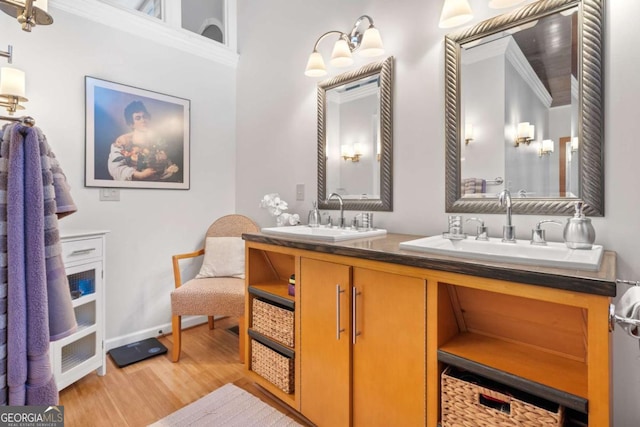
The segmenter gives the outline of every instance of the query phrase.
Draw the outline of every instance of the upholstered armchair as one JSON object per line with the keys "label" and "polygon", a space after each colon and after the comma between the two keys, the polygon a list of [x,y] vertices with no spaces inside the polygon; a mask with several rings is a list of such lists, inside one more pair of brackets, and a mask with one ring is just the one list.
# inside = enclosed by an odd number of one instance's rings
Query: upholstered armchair
{"label": "upholstered armchair", "polygon": [[[172,336],[173,340],[172,361],[176,362],[180,359],[181,345],[181,316],[186,315],[207,315],[210,330],[214,328],[214,316],[234,316],[242,319],[244,312],[245,269],[244,264],[245,258],[244,241],[240,238],[244,232],[256,232],[260,230],[259,226],[247,217],[235,214],[218,218],[208,229],[205,236],[205,247],[197,251],[172,256],[175,285],[175,289],[171,292],[172,326]],[[203,256],[203,264],[196,278],[182,282],[179,260]]]}

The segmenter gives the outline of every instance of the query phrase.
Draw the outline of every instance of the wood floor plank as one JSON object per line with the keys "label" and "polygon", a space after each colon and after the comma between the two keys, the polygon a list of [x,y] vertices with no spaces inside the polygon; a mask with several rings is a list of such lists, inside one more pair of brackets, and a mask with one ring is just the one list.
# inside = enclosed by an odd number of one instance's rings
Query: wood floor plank
{"label": "wood floor plank", "polygon": [[65,427],[108,427],[112,426],[133,427],[146,426],[195,401],[227,383],[233,383],[304,425],[311,425],[305,419],[255,384],[246,376],[244,365],[240,363],[238,351],[238,336],[226,330],[237,323],[237,319],[225,318],[216,321],[214,330],[209,330],[207,324],[184,330],[182,334],[182,349],[180,361],[172,364],[170,357],[172,342],[171,335],[158,338],[169,350],[168,354],[151,358],[123,368],[118,368],[107,355],[107,374],[101,378],[93,372],[60,392],[60,404],[65,406]]}

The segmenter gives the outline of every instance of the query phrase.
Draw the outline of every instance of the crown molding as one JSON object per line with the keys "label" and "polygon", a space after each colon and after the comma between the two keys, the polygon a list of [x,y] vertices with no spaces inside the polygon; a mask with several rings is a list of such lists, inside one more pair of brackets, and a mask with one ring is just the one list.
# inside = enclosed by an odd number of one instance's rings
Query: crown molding
{"label": "crown molding", "polygon": [[471,49],[465,50],[462,59],[462,64],[470,64],[490,58],[504,55],[504,56],[513,66],[520,76],[529,86],[543,105],[549,108],[553,99],[538,77],[523,53],[515,41],[510,35],[481,45],[474,46]]}
{"label": "crown molding", "polygon": [[505,56],[524,80],[530,87],[534,93],[546,108],[550,108],[552,101],[552,97],[543,84],[524,55],[519,47],[512,37],[508,37],[509,41]]}

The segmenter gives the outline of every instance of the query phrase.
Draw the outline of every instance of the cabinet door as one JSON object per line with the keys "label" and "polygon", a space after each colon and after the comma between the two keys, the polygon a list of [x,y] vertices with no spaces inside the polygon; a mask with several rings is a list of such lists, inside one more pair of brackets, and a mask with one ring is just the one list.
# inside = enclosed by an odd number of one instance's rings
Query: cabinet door
{"label": "cabinet door", "polygon": [[296,292],[300,292],[300,336],[301,412],[318,426],[349,426],[350,390],[350,281],[351,267],[337,264],[302,258],[301,263],[301,280]]}
{"label": "cabinet door", "polygon": [[354,305],[354,328],[357,334],[353,348],[353,426],[411,426],[426,425],[426,289],[425,280],[354,267],[353,275]]}

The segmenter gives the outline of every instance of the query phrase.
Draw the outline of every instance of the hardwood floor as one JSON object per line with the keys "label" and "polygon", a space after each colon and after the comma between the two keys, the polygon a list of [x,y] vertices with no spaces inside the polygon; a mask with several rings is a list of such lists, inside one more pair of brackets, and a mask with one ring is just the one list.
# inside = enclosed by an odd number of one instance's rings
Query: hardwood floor
{"label": "hardwood floor", "polygon": [[170,350],[166,355],[159,356],[119,369],[107,355],[107,375],[100,377],[93,373],[60,391],[60,404],[64,406],[66,427],[109,426],[125,426],[129,427],[146,426],[200,398],[227,383],[231,383],[253,394],[273,407],[288,415],[303,425],[309,425],[307,421],[274,398],[247,378],[244,365],[240,363],[238,353],[238,337],[226,329],[237,324],[235,319],[225,318],[216,321],[214,330],[209,330],[206,324],[185,330],[182,334],[182,351],[179,363],[170,362],[171,334],[158,339]]}

